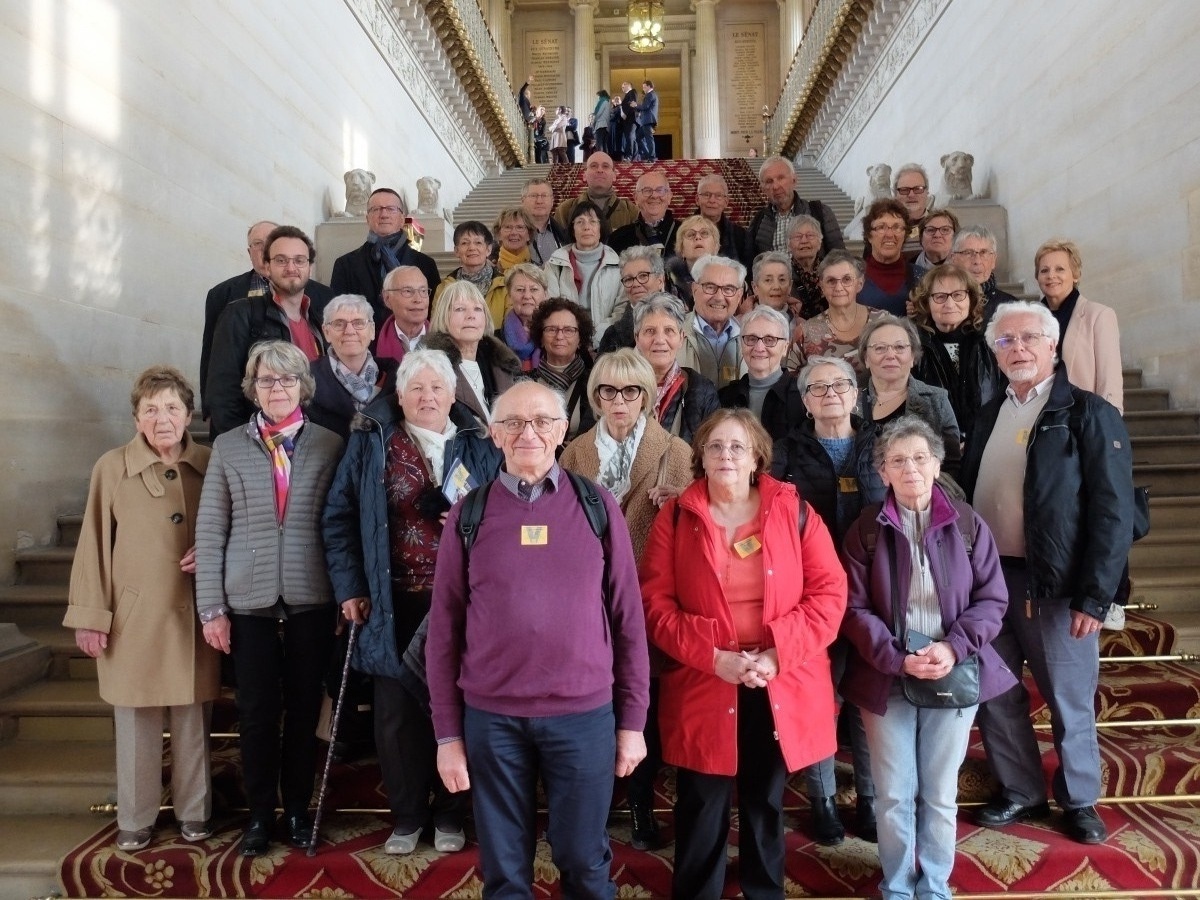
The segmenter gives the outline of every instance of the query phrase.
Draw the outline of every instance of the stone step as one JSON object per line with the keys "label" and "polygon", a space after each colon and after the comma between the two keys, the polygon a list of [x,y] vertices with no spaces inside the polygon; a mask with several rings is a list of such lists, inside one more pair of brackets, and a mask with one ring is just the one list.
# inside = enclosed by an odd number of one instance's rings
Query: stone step
{"label": "stone step", "polygon": [[1143,387],[1143,371],[1139,368],[1124,368],[1122,371],[1124,390],[1133,390]]}
{"label": "stone step", "polygon": [[1173,623],[1176,613],[1200,609],[1200,565],[1156,566],[1145,566],[1135,563],[1131,568],[1131,578],[1133,582],[1132,601],[1156,604],[1158,608],[1154,615]]}
{"label": "stone step", "polygon": [[1134,464],[1134,480],[1136,484],[1149,487],[1153,495],[1161,496],[1200,495],[1200,463],[1177,463],[1175,464]]}
{"label": "stone step", "polygon": [[1194,555],[1200,539],[1200,528],[1172,528],[1168,529],[1152,529],[1148,535],[1133,545],[1130,555],[1130,565],[1137,570],[1159,568],[1188,567],[1193,565],[1197,559]]}
{"label": "stone step", "polygon": [[1132,437],[1142,436],[1193,435],[1200,433],[1200,410],[1190,409],[1160,411],[1126,412],[1124,418],[1127,429]]}
{"label": "stone step", "polygon": [[1138,436],[1131,439],[1134,466],[1146,464],[1171,464],[1195,462],[1200,463],[1200,435],[1167,435],[1163,436]]}
{"label": "stone step", "polygon": [[70,569],[74,554],[74,547],[45,547],[20,550],[16,551],[15,558],[19,584],[65,584],[69,581]]}
{"label": "stone step", "polygon": [[1136,412],[1165,410],[1169,409],[1170,391],[1162,388],[1143,388],[1124,389],[1124,407],[1126,412]]}
{"label": "stone step", "polygon": [[59,625],[34,625],[22,629],[23,633],[37,641],[50,653],[50,663],[48,677],[52,679],[74,678],[94,681],[97,677],[96,660],[89,657],[79,649],[74,639],[73,631]]}
{"label": "stone step", "polygon": [[49,680],[40,682],[6,697],[0,698],[0,733],[16,736],[18,740],[107,741],[113,738],[112,708],[99,698],[97,682],[82,680]]}
{"label": "stone step", "polygon": [[1170,623],[1174,628],[1176,633],[1175,652],[1200,655],[1200,610],[1175,610],[1164,616],[1156,612],[1148,614]]}
{"label": "stone step", "polygon": [[[75,546],[78,541],[83,519],[82,513],[72,515],[60,515],[57,519],[60,546]],[[204,432],[207,436],[207,427]]]}
{"label": "stone step", "polygon": [[112,741],[51,741],[13,740],[0,746],[0,808],[7,814],[50,814],[67,815],[87,813],[90,805],[116,802],[115,745]]}
{"label": "stone step", "polygon": [[89,813],[66,815],[9,815],[6,810],[0,819],[0,897],[10,900],[39,897],[44,898],[61,896],[62,887],[59,878],[59,868],[62,860],[68,852],[96,833],[109,819]]}
{"label": "stone step", "polygon": [[45,626],[61,624],[67,603],[68,587],[65,582],[44,584],[21,584],[0,586],[0,621],[14,622],[19,626]]}
{"label": "stone step", "polygon": [[1152,495],[1150,501],[1152,529],[1183,527],[1200,528],[1200,498],[1192,496],[1160,497]]}

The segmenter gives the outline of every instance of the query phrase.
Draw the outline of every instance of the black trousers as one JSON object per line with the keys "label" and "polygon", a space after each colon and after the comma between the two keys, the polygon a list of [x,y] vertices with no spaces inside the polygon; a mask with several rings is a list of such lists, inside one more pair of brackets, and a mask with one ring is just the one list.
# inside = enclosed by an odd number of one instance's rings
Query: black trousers
{"label": "black trousers", "polygon": [[677,779],[675,868],[671,896],[677,900],[717,900],[722,896],[727,858],[726,854],[733,789],[737,788],[739,816],[739,866],[741,890],[746,900],[784,900],[784,850],[783,791],[788,774],[776,739],[767,690],[738,686],[738,771],[735,777],[704,774],[679,767]]}
{"label": "black trousers", "polygon": [[279,795],[285,814],[305,814],[312,798],[317,751],[316,731],[323,694],[322,681],[332,649],[335,625],[333,605],[293,615],[281,621],[271,617],[231,614],[231,651],[238,683],[237,699],[244,787],[252,819],[272,820]]}

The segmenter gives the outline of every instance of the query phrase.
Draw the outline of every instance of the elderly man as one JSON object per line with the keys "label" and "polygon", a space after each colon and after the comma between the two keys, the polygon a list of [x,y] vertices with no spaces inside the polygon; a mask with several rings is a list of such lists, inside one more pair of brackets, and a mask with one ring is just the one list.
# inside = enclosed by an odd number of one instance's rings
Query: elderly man
{"label": "elderly man", "polygon": [[623,347],[634,348],[636,344],[634,317],[635,309],[647,295],[665,290],[665,266],[662,256],[655,248],[636,245],[625,249],[620,255],[622,296],[614,309],[614,321],[605,331],[598,348],[600,355]]}
{"label": "elderly man", "polygon": [[749,235],[754,254],[769,250],[788,251],[788,234],[792,218],[799,215],[810,215],[822,224],[821,254],[826,254],[832,249],[844,249],[844,243],[840,227],[831,209],[818,201],[804,201],[796,190],[796,174],[793,162],[786,157],[775,155],[764,160],[759,173],[760,183],[768,204],[754,217],[749,227]]}
{"label": "elderly man", "polygon": [[666,174],[660,170],[648,170],[638,178],[635,191],[638,216],[634,222],[613,231],[607,243],[619,254],[629,247],[637,245],[654,247],[660,250],[665,258],[673,255],[678,224],[669,209],[672,193]]}
{"label": "elderly man", "polygon": [[746,373],[739,340],[740,328],[734,316],[743,298],[746,271],[740,262],[726,257],[707,255],[694,262],[692,293],[694,308],[685,318],[682,343],[677,354],[678,365],[695,369],[715,384],[718,390]]}
{"label": "elderly man", "polygon": [[606,153],[596,152],[590,156],[584,166],[585,189],[577,197],[564,199],[555,210],[554,219],[565,232],[576,205],[585,200],[589,200],[596,205],[607,221],[610,231],[632,223],[638,218],[638,208],[627,199],[617,196],[613,189],[615,171],[612,158]]}
{"label": "elderly man", "polygon": [[900,167],[894,175],[893,186],[895,197],[906,207],[911,227],[902,250],[909,259],[914,258],[921,250],[919,227],[933,201],[933,197],[929,192],[929,180],[926,170],[917,163],[909,163]]}
{"label": "elderly man", "polygon": [[980,285],[985,297],[984,324],[990,321],[999,304],[1018,301],[1016,297],[998,289],[994,270],[997,262],[997,243],[994,235],[986,226],[974,225],[962,228],[955,236],[952,253],[954,261],[965,268]]}
{"label": "elderly man", "polygon": [[366,242],[358,248],[338,258],[335,262],[331,279],[331,288],[335,294],[349,293],[364,296],[372,304],[376,326],[380,328],[389,314],[381,294],[384,276],[393,269],[402,265],[415,266],[423,272],[431,293],[441,280],[438,268],[433,259],[410,246],[404,229],[406,213],[402,199],[396,190],[384,187],[372,192],[368,202],[366,218],[369,232]]}
{"label": "elderly man", "polygon": [[552,219],[554,193],[548,179],[534,176],[526,181],[522,193],[521,206],[534,224],[535,230],[531,237],[530,256],[533,263],[543,267],[555,250],[570,242],[565,229]]}
{"label": "elderly man", "polygon": [[[961,481],[968,498],[995,536],[1010,599],[1002,630],[992,643],[1010,670],[1017,673],[1027,664],[1049,710],[1058,765],[1053,778],[1053,795],[1063,811],[1065,831],[1070,838],[1089,845],[1104,841],[1108,833],[1095,805],[1102,791],[1094,703],[1098,679],[1098,633],[1119,584],[1133,535],[1132,460],[1128,433],[1116,408],[1096,395],[1071,385],[1065,367],[1055,363],[1060,329],[1053,315],[1039,304],[1016,302],[1001,305],[984,333],[1010,388],[979,411],[962,465]],[[1031,721],[1029,693],[1021,683],[979,708],[978,719],[989,763],[1002,788],[999,795],[975,813],[975,822],[992,829],[1049,814],[1041,754]]]}
{"label": "elderly man", "polygon": [[382,360],[393,360],[397,363],[401,362],[407,352],[417,349],[427,335],[431,295],[423,272],[414,266],[400,266],[388,273],[384,280],[382,292],[383,302],[392,313],[382,325],[376,344],[376,356]]}
{"label": "elderly man", "polygon": [[912,263],[919,277],[924,275],[929,269],[944,263],[950,258],[955,234],[959,226],[958,218],[951,211],[943,209],[929,211],[923,222],[919,226],[921,251]]}
{"label": "elderly man", "polygon": [[[472,789],[485,898],[531,897],[538,776],[546,791],[552,857],[561,874],[564,897],[611,900],[616,892],[610,878],[611,851],[606,826],[614,778],[628,776],[646,753],[643,733],[649,700],[649,662],[640,592],[630,538],[618,504],[607,491],[597,490],[607,516],[607,531],[598,539],[583,508],[583,494],[556,463],[555,451],[566,435],[567,419],[562,396],[539,383],[522,381],[496,400],[490,434],[504,456],[503,471],[486,489],[486,504],[468,554],[463,540],[444,539],[438,552],[426,655],[439,772],[450,792]],[[460,518],[475,498],[471,496],[451,509],[444,533],[458,536]]]}
{"label": "elderly man", "polygon": [[721,255],[738,260],[748,267],[752,264],[755,253],[751,247],[747,230],[728,217],[729,193],[726,181],[720,174],[712,173],[699,178],[695,190],[697,205],[696,212],[713,222],[720,234],[720,242],[719,251]]}
{"label": "elderly man", "polygon": [[312,362],[325,354],[319,311],[305,291],[316,250],[311,240],[299,227],[277,226],[267,236],[263,248],[271,294],[244,297],[228,304],[217,322],[204,393],[210,409],[210,430],[213,438],[236,427],[245,425],[255,410],[241,388],[251,345],[266,340],[285,340],[296,344]]}

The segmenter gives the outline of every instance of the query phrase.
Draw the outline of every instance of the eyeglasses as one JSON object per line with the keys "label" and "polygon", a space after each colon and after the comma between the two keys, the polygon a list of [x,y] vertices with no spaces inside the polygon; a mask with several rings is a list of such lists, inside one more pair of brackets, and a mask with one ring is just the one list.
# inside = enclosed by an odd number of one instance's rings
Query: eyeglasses
{"label": "eyeglasses", "polygon": [[717,441],[713,441],[704,445],[703,449],[704,455],[715,458],[719,458],[727,454],[736,461],[745,458],[750,449],[747,446],[739,442],[732,442],[727,444]]}
{"label": "eyeglasses", "polygon": [[620,277],[620,282],[622,286],[629,287],[636,283],[645,285],[654,273],[646,271]]}
{"label": "eyeglasses", "polygon": [[973,260],[980,260],[985,259],[990,256],[994,255],[995,251],[989,249],[973,250],[962,249],[954,251],[953,255],[961,256]]}
{"label": "eyeglasses", "polygon": [[847,288],[855,284],[858,279],[853,275],[846,275],[841,277],[828,277],[821,279],[821,284],[825,286],[832,287],[839,285]]}
{"label": "eyeglasses", "polygon": [[556,422],[561,421],[561,417],[537,416],[531,419],[516,417],[495,421],[508,435],[518,435],[524,432],[527,426],[532,426],[535,432],[539,434],[547,434],[553,429]]}
{"label": "eyeglasses", "polygon": [[744,334],[740,336],[741,343],[748,349],[752,349],[755,346],[760,343],[767,349],[772,349],[776,347],[778,343],[786,339],[778,336],[764,335]]}
{"label": "eyeglasses", "polygon": [[901,456],[899,455],[888,457],[884,460],[884,465],[889,469],[895,471],[901,471],[906,468],[910,462],[920,469],[929,464],[934,457],[930,453],[924,452],[919,452],[908,456]]}
{"label": "eyeglasses", "polygon": [[353,319],[351,320],[333,320],[324,324],[333,330],[344,332],[350,330],[356,331],[356,332],[365,330],[370,323],[364,319]]}
{"label": "eyeglasses", "polygon": [[869,345],[867,349],[876,356],[884,356],[889,350],[896,355],[902,355],[911,349],[911,345],[907,342],[903,343],[892,343],[894,344],[879,343]]}
{"label": "eyeglasses", "polygon": [[1026,332],[1018,335],[1002,335],[994,340],[993,344],[997,351],[1007,351],[1016,347],[1018,341],[1025,347],[1030,349],[1038,347],[1044,338],[1049,337],[1043,333],[1031,332]]}
{"label": "eyeglasses", "polygon": [[936,236],[948,236],[953,234],[954,230],[953,226],[946,225],[948,226],[926,226],[924,230],[925,234]]}
{"label": "eyeglasses", "polygon": [[931,293],[929,299],[932,304],[940,305],[944,305],[952,301],[956,303],[961,303],[966,301],[970,294],[965,290],[956,290],[951,292],[945,292]]}
{"label": "eyeglasses", "polygon": [[290,257],[279,255],[270,258],[271,264],[277,267],[282,268],[292,265],[298,268],[302,268],[310,264],[310,259],[305,256]]}
{"label": "eyeglasses", "polygon": [[292,374],[277,376],[262,376],[254,378],[254,382],[257,388],[265,390],[270,390],[277,384],[284,388],[294,388],[299,382],[299,376]]}
{"label": "eyeglasses", "polygon": [[881,225],[883,224],[872,225],[870,233],[903,233],[907,231],[907,226],[896,224]]}
{"label": "eyeglasses", "polygon": [[638,189],[638,194],[644,197],[654,196],[660,198],[667,197],[671,192],[671,188],[664,186],[650,188],[642,188]]}
{"label": "eyeglasses", "polygon": [[552,336],[563,335],[568,337],[577,335],[579,332],[579,327],[570,325],[564,326],[552,326],[548,325],[543,327],[543,334]]}
{"label": "eyeglasses", "polygon": [[383,293],[399,293],[403,298],[408,299],[415,297],[428,297],[430,293],[428,287],[401,287],[385,289]]}
{"label": "eyeglasses", "polygon": [[722,285],[711,282],[698,282],[697,284],[706,295],[712,296],[719,292],[725,299],[731,299],[742,290],[742,285]]}
{"label": "eyeglasses", "polygon": [[913,187],[896,187],[896,193],[904,196],[913,195],[919,195],[926,192],[927,188],[923,186],[917,186]]}
{"label": "eyeglasses", "polygon": [[699,192],[697,195],[699,199],[708,200],[724,199],[727,198],[727,194],[723,192],[715,192],[708,191],[704,192]]}
{"label": "eyeglasses", "polygon": [[400,206],[392,205],[386,206],[376,206],[368,208],[368,214],[378,214],[382,212],[386,212],[393,215],[399,214],[402,211]]}
{"label": "eyeglasses", "polygon": [[711,233],[709,231],[701,229],[692,229],[682,233],[685,239],[697,239],[711,237]]}
{"label": "eyeglasses", "polygon": [[843,395],[849,392],[855,383],[849,379],[838,379],[831,382],[813,382],[806,386],[805,393],[811,394],[816,397],[825,397],[831,388],[837,395]]}
{"label": "eyeglasses", "polygon": [[643,393],[643,388],[639,385],[627,385],[619,388],[612,385],[602,384],[597,387],[597,394],[602,400],[609,401],[614,401],[619,394],[626,402],[632,402],[638,399]]}

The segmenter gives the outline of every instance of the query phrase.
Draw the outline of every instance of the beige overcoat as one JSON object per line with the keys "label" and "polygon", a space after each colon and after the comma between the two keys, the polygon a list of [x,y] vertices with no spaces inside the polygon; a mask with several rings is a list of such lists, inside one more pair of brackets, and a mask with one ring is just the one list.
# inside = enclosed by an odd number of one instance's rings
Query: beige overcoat
{"label": "beige overcoat", "polygon": [[186,705],[215,699],[219,691],[218,654],[204,642],[196,614],[193,577],[182,572],[178,563],[195,542],[195,519],[210,450],[185,436],[184,452],[176,465],[164,465],[139,433],[129,444],[103,454],[94,468],[79,542],[72,568],[68,607],[62,625],[107,633],[108,645],[97,662],[101,698],[117,707],[158,707]]}

